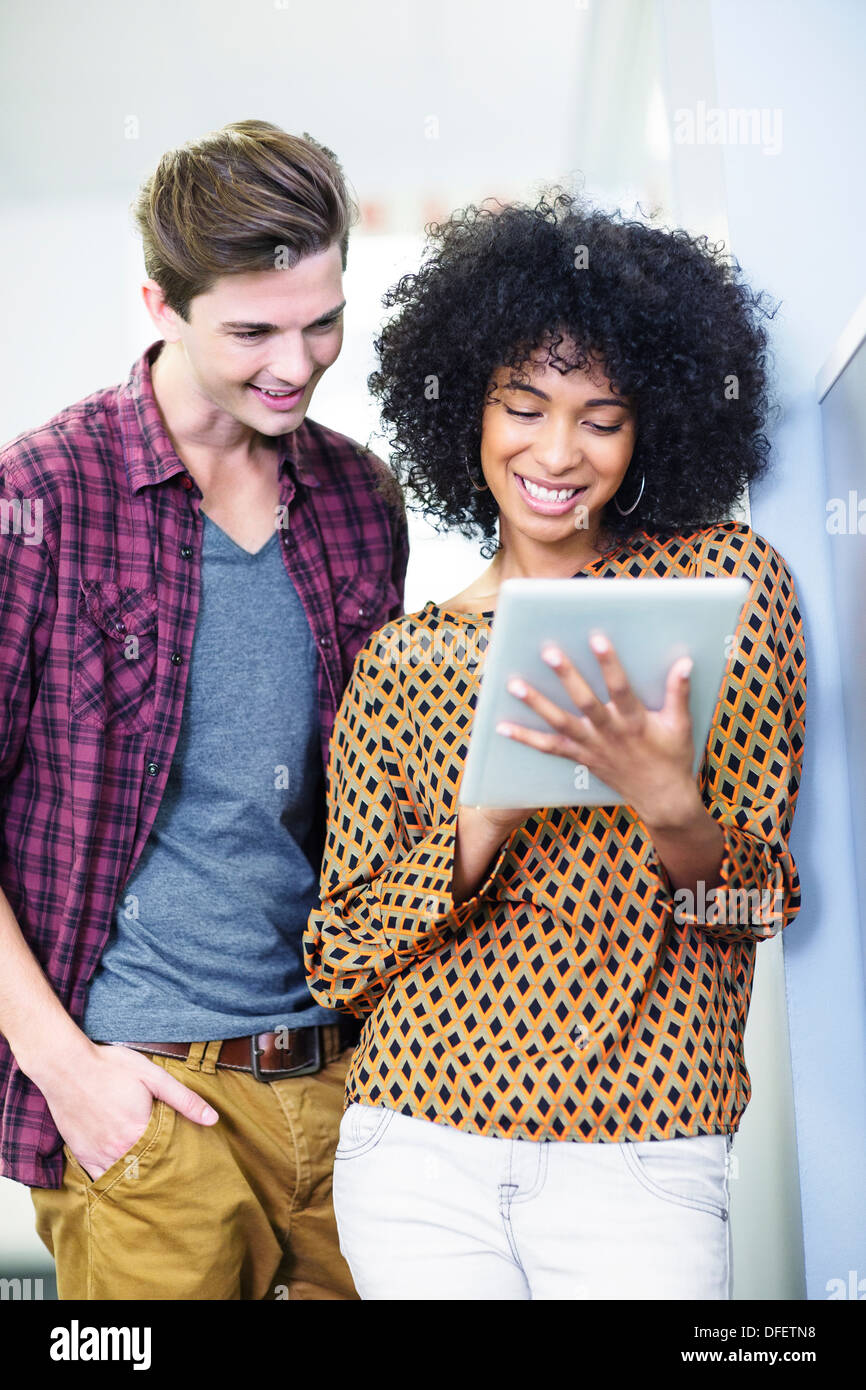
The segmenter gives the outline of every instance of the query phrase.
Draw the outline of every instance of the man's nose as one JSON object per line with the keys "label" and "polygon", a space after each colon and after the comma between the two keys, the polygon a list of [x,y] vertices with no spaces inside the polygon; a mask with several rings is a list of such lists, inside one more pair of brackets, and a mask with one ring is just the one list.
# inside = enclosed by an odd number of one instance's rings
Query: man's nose
{"label": "man's nose", "polygon": [[303,336],[299,334],[290,340],[280,343],[276,357],[269,363],[269,369],[274,378],[293,388],[302,388],[307,384],[313,369],[312,357]]}

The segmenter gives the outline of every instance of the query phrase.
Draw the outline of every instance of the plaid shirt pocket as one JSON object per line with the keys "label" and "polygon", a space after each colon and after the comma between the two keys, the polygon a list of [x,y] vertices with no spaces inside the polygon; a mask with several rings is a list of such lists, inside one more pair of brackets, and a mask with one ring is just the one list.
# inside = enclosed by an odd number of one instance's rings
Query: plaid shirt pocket
{"label": "plaid shirt pocket", "polygon": [[157,593],[102,580],[81,579],[75,643],[71,714],[74,719],[118,732],[143,732],[149,729],[153,717],[157,646]]}

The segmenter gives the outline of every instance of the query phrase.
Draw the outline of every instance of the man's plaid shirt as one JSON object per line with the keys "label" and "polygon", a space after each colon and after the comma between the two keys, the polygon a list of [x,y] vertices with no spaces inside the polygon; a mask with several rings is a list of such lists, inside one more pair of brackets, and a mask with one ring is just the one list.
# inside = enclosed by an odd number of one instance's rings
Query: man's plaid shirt
{"label": "man's plaid shirt", "polygon": [[[98,392],[64,410],[42,427],[22,434],[0,452],[0,882],[26,938],[65,1008],[80,1023],[90,981],[107,941],[117,902],[153,826],[177,741],[200,596],[201,491],[173,449],[152,392],[151,365],[162,345],[155,342],[135,364],[125,385]],[[382,462],[347,438],[308,419],[277,442],[283,560],[305,609],[319,651],[318,696],[323,766],[327,770],[330,734],[356,653],[375,629],[402,613],[408,545],[401,491]],[[60,1139],[42,1094],[16,1065],[5,1039],[0,1038],[0,1163],[3,1175],[33,1186],[60,1186],[63,1164]]]}

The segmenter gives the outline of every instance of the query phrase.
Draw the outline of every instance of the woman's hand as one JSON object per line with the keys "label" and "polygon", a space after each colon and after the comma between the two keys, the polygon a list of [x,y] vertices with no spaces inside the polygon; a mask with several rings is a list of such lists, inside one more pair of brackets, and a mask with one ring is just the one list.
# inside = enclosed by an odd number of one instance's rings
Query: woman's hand
{"label": "woman's hand", "polygon": [[615,790],[646,824],[662,825],[678,821],[682,807],[693,803],[697,786],[693,775],[694,743],[689,706],[689,673],[693,662],[687,657],[675,660],[667,675],[663,708],[650,712],[633,692],[611,642],[599,632],[589,639],[611,698],[605,703],[598,699],[572,662],[551,643],[542,650],[542,656],[557,672],[573,708],[563,708],[515,677],[507,687],[547,721],[554,732],[538,731],[516,724],[499,722],[497,731],[540,750],[575,761]]}

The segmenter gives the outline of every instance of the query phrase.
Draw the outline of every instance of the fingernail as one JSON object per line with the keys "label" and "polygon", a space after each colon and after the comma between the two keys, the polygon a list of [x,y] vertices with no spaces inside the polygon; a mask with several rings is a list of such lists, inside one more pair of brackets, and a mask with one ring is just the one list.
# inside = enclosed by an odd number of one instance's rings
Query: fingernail
{"label": "fingernail", "polygon": [[542,658],[549,664],[553,666],[558,666],[562,661],[562,654],[559,649],[554,646],[548,646],[542,650]]}
{"label": "fingernail", "polygon": [[512,731],[512,725],[501,720],[496,726],[496,731],[501,734],[510,735]]}
{"label": "fingernail", "polygon": [[688,659],[683,665],[681,669],[681,680],[686,681],[688,680],[693,667],[693,663],[692,659]]}
{"label": "fingernail", "polygon": [[508,690],[517,696],[525,696],[527,692],[527,688],[523,681],[517,677],[509,678],[507,685]]}
{"label": "fingernail", "polygon": [[592,634],[589,640],[590,644],[593,651],[598,654],[605,654],[609,649],[609,644],[604,636],[600,634]]}

